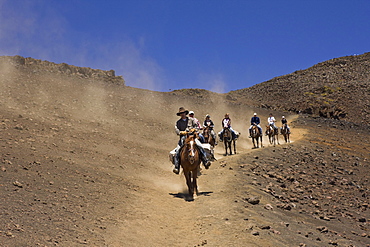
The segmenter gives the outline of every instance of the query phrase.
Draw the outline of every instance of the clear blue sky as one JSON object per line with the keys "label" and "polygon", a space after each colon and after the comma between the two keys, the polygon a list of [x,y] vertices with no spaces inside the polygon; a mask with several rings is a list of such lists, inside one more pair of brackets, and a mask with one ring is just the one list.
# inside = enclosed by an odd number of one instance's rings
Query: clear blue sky
{"label": "clear blue sky", "polygon": [[63,62],[78,66],[107,70],[114,69],[117,75],[122,75],[129,86],[160,91],[166,91],[184,88],[201,88],[218,92],[226,92],[248,87],[279,76],[310,67],[317,63],[337,57],[356,54],[362,54],[370,51],[370,0],[198,0],[194,1],[166,0],[100,0],[0,0],[0,55],[19,55],[59,63]]}

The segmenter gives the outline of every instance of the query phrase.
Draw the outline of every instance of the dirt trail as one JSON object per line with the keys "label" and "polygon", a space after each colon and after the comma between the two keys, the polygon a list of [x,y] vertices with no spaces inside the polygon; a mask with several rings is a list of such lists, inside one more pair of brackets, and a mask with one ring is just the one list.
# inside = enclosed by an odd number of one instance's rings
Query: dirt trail
{"label": "dirt trail", "polygon": [[[254,239],[252,235],[241,232],[248,228],[247,215],[233,223],[231,218],[236,218],[231,198],[235,197],[234,191],[236,186],[233,182],[235,174],[225,171],[225,164],[236,160],[238,156],[253,155],[254,149],[252,149],[251,140],[244,135],[237,141],[237,155],[223,157],[224,149],[222,142],[215,149],[215,155],[217,159],[208,170],[203,169],[198,181],[200,194],[191,201],[187,201],[187,190],[184,175],[176,176],[171,172],[172,166],[166,159],[161,158],[159,162],[153,164],[147,168],[142,178],[144,190],[138,193],[131,215],[117,216],[120,220],[113,229],[108,229],[108,234],[106,240],[109,246],[206,246],[238,246],[248,244],[248,246],[272,246],[273,242],[269,243],[268,240]],[[292,142],[302,138],[304,130],[292,129]],[[264,137],[265,150],[275,148],[266,142],[268,138]],[[289,117],[289,121],[295,120],[296,116]],[[288,145],[281,140],[282,146]]]}

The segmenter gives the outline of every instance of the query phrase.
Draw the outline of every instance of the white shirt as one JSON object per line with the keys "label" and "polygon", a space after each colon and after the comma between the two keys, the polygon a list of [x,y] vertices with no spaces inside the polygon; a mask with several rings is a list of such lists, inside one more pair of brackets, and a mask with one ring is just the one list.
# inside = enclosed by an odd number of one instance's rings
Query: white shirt
{"label": "white shirt", "polygon": [[270,126],[272,124],[273,126],[275,121],[276,121],[274,117],[272,116],[268,118],[268,122]]}

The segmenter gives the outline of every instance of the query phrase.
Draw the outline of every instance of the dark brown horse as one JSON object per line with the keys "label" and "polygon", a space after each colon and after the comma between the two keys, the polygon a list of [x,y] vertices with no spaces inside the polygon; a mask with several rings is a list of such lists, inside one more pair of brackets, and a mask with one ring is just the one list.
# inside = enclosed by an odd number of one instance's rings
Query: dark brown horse
{"label": "dark brown horse", "polygon": [[284,139],[286,143],[290,142],[290,133],[287,127],[287,124],[283,124],[282,128],[281,129],[281,133],[284,137]]}
{"label": "dark brown horse", "polygon": [[180,163],[183,169],[183,172],[185,176],[189,194],[190,197],[193,197],[195,191],[198,196],[197,177],[200,166],[201,161],[200,157],[200,153],[197,146],[195,140],[198,138],[198,134],[195,132],[189,132],[185,140],[184,145],[180,154]]}
{"label": "dark brown horse", "polygon": [[229,155],[228,154],[228,148],[229,150],[230,155],[232,155],[232,144],[233,142],[234,152],[236,155],[236,141],[233,137],[230,128],[224,128],[223,135],[223,140],[225,147],[225,156]]}
{"label": "dark brown horse", "polygon": [[205,143],[209,143],[212,147],[213,149],[215,145],[215,140],[211,133],[211,128],[208,126],[203,129],[203,134],[202,132],[205,142]]}
{"label": "dark brown horse", "polygon": [[258,126],[254,125],[253,124],[251,131],[251,136],[254,147],[255,148],[259,148],[259,141],[260,139],[261,147],[263,147],[262,140],[262,133],[260,133]]}
{"label": "dark brown horse", "polygon": [[266,125],[266,133],[268,136],[270,144],[276,145],[276,141],[279,145],[278,135],[278,131],[277,127],[276,130],[272,125],[268,125],[267,127]]}

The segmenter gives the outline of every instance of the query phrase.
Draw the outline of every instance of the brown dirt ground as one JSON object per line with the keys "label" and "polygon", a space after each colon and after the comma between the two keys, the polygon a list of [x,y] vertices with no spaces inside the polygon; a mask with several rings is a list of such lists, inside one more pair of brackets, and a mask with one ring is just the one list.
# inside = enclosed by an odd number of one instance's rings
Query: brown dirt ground
{"label": "brown dirt ground", "polygon": [[[1,155],[0,188],[2,195],[0,206],[0,246],[332,246],[370,246],[369,219],[369,134],[364,130],[334,122],[284,113],[292,124],[292,143],[270,146],[264,136],[265,148],[253,149],[247,135],[248,121],[256,110],[265,123],[269,112],[262,109],[254,109],[244,105],[226,104],[222,95],[207,97],[183,97],[169,93],[154,92],[65,76],[39,76],[20,73],[3,65],[0,80],[0,135]],[[199,178],[200,195],[193,200],[187,200],[184,176],[172,174],[172,166],[168,159],[168,152],[175,147],[178,138],[174,132],[175,114],[181,105],[193,110],[199,119],[209,112],[219,131],[221,118],[228,111],[232,116],[234,129],[241,132],[236,155],[224,157],[222,143],[215,149],[216,159],[209,170],[203,169]],[[250,204],[247,199],[254,197],[261,199],[258,204]]]}

